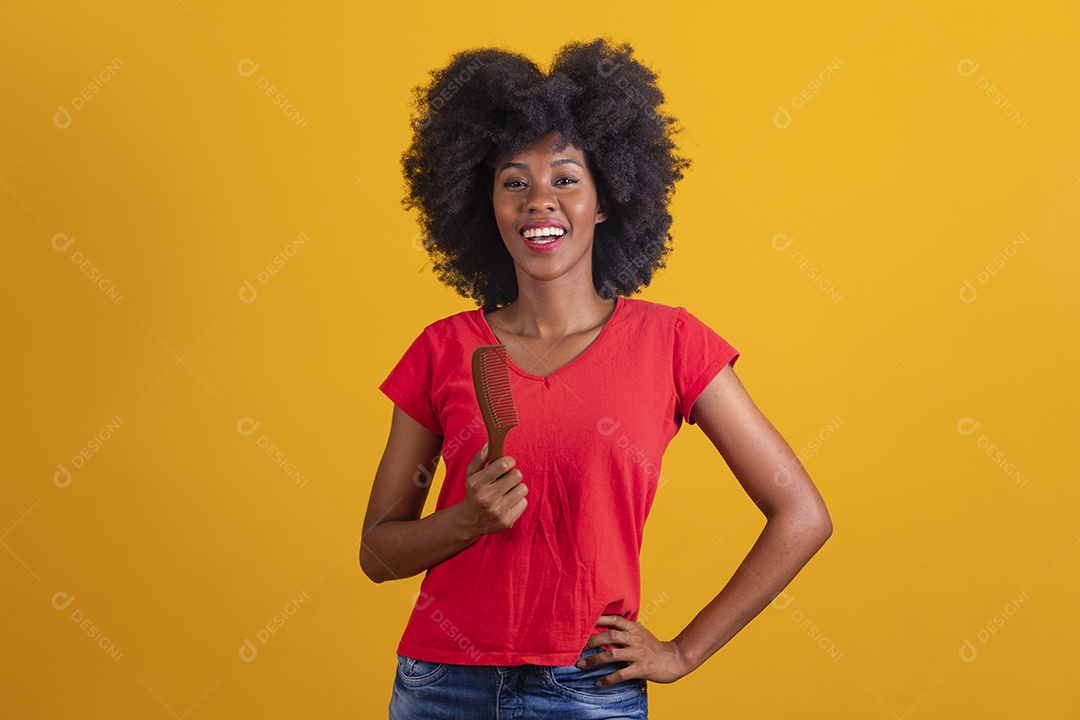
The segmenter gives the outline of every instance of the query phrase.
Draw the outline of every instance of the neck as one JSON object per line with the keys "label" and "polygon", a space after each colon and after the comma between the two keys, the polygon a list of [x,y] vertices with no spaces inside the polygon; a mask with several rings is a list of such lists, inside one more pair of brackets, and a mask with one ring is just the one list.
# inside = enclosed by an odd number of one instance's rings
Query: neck
{"label": "neck", "polygon": [[516,335],[555,340],[571,334],[588,330],[605,321],[613,310],[615,301],[602,299],[593,286],[590,267],[588,278],[574,278],[565,275],[551,281],[537,281],[531,278],[519,278],[519,296],[511,305],[500,311],[501,322]]}

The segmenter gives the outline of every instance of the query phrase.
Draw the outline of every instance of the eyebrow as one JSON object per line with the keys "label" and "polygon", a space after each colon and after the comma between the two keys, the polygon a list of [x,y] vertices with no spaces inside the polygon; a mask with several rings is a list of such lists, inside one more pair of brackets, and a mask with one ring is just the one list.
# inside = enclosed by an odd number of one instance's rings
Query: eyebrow
{"label": "eyebrow", "polygon": [[[567,164],[573,164],[584,170],[584,167],[577,161],[571,158],[565,157],[554,160],[551,164],[552,167]],[[512,161],[504,164],[499,168],[498,173],[510,168],[519,168],[525,170],[529,169],[524,163],[512,162]]]}

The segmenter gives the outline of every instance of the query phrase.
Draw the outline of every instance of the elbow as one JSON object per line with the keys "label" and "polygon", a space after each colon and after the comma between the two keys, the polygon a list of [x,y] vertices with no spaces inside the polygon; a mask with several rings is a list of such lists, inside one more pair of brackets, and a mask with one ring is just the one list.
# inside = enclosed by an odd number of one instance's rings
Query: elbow
{"label": "elbow", "polygon": [[813,547],[814,553],[832,536],[833,526],[830,515],[823,505],[816,506],[789,513],[781,513],[769,517],[770,522],[775,519],[779,522],[803,544]]}
{"label": "elbow", "polygon": [[[369,557],[370,553],[365,551],[365,547],[362,540],[361,543],[359,559],[362,572],[372,581],[377,584],[381,583],[389,579],[385,574],[381,574],[378,570],[386,570],[380,566],[379,568],[373,567],[372,561]],[[378,566],[382,564],[377,562],[373,565]]]}
{"label": "elbow", "polygon": [[797,515],[799,519],[798,524],[808,542],[815,543],[815,551],[822,546],[831,537],[833,530],[833,523],[828,509],[820,495],[815,492],[814,496],[804,498],[800,505]]}
{"label": "elbow", "polygon": [[817,525],[820,539],[820,545],[823,545],[831,537],[833,530],[833,526],[831,518],[826,510]]}
{"label": "elbow", "polygon": [[819,505],[814,512],[810,513],[805,525],[807,536],[811,537],[818,548],[824,545],[827,540],[831,537],[833,530],[833,526],[831,517],[824,505]]}

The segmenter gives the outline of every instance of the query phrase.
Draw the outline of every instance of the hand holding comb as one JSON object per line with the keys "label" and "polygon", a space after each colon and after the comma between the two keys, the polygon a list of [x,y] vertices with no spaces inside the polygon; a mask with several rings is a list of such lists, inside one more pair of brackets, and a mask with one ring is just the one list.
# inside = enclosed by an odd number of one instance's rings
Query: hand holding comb
{"label": "hand holding comb", "polygon": [[509,430],[518,425],[517,413],[511,392],[509,373],[505,345],[478,346],[474,351],[472,358],[472,373],[477,399],[487,430],[489,443],[488,460],[490,462],[504,455],[504,443]]}

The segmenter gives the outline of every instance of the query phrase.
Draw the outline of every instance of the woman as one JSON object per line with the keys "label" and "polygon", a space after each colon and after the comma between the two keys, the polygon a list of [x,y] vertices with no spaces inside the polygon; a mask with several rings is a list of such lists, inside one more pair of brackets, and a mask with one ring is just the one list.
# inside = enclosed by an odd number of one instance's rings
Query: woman
{"label": "woman", "polygon": [[[417,208],[438,278],[481,306],[429,324],[379,387],[395,403],[389,436],[367,507],[360,558],[363,571],[376,582],[426,574],[400,643],[390,718],[558,717],[563,718],[647,718],[647,681],[671,683],[699,667],[776,597],[831,534],[831,521],[820,495],[789,446],[750,399],[732,368],[740,352],[686,310],[628,297],[648,285],[669,249],[669,197],[689,162],[675,153],[673,120],[658,109],[663,100],[654,73],[634,58],[630,47],[600,40],[564,46],[546,75],[523,56],[495,49],[460,52],[416,94],[422,118],[403,160],[410,208]],[[673,640],[660,641],[639,622],[639,556],[645,522],[656,491],[662,453],[685,419],[703,430],[769,520],[760,537],[722,591]],[[502,458],[490,458],[469,368],[475,346],[505,344],[519,425],[510,431]],[[421,518],[428,487],[441,456],[448,466],[435,513]]]}

